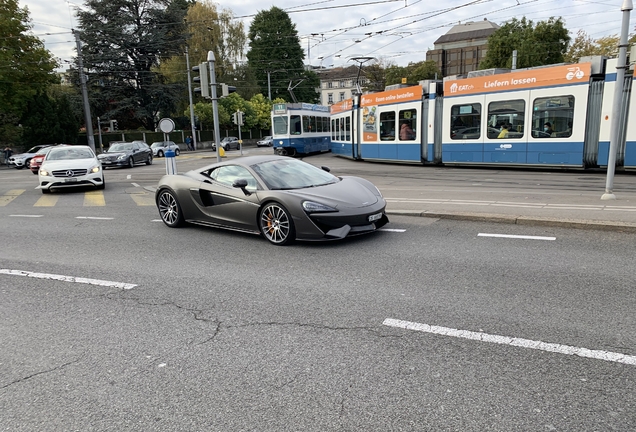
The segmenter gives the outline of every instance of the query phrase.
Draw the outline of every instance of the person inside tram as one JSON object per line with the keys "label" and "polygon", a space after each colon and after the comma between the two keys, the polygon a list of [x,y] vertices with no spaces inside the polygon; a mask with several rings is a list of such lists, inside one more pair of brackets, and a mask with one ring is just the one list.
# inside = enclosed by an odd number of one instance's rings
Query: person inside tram
{"label": "person inside tram", "polygon": [[411,140],[415,139],[415,133],[408,123],[409,122],[403,122],[400,128],[400,140]]}
{"label": "person inside tram", "polygon": [[554,136],[554,132],[555,132],[550,122],[546,122],[544,125],[544,132],[550,136]]}
{"label": "person inside tram", "polygon": [[509,134],[509,130],[511,126],[512,125],[507,124],[503,124],[501,128],[501,130],[498,136],[498,138],[508,138]]}

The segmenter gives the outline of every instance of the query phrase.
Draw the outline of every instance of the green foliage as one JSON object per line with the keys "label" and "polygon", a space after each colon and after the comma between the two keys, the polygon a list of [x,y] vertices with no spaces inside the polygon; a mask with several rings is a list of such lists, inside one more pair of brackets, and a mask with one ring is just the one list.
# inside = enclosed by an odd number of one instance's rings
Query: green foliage
{"label": "green foliage", "polygon": [[60,81],[54,72],[58,64],[49,51],[45,49],[41,40],[29,33],[31,26],[27,8],[19,8],[17,0],[0,0],[0,145],[13,145],[19,140],[20,130],[18,122],[32,100],[38,93],[43,91],[51,84]]}
{"label": "green foliage", "polygon": [[76,144],[79,132],[79,123],[74,114],[68,97],[62,96],[57,100],[52,100],[46,93],[42,93],[35,96],[29,104],[28,108],[23,117],[21,122],[23,129],[22,141],[26,147],[38,144],[48,144],[59,143]]}
{"label": "green foliage", "polygon": [[524,17],[520,20],[514,18],[503,25],[488,38],[488,50],[485,58],[480,67],[485,68],[511,68],[513,51],[517,49],[517,68],[524,68],[565,62],[564,58],[570,39],[568,32],[561,18],[556,19],[552,17],[545,21],[539,21],[535,26],[533,22]]}
{"label": "green foliage", "polygon": [[271,129],[271,113],[273,104],[266,97],[261,94],[257,94],[250,99],[249,103],[251,104],[253,112],[255,127],[256,127],[262,130],[267,130]]}
{"label": "green foliage", "polygon": [[[578,62],[581,57],[588,56],[604,56],[610,58],[614,58],[618,56],[620,39],[618,35],[607,36],[594,40],[583,30],[579,30],[576,36],[570,45],[565,56],[565,62],[572,63]],[[629,44],[636,42],[636,35],[631,35],[628,41]]]}
{"label": "green foliage", "polygon": [[407,84],[416,85],[420,80],[434,79],[436,76],[441,78],[441,74],[434,61],[422,61],[421,62],[409,63],[406,67],[390,66],[385,69],[386,85],[398,84],[402,83],[402,79],[406,78]]}
{"label": "green foliage", "polygon": [[84,66],[88,72],[93,114],[106,119],[117,119],[121,129],[135,129],[141,125],[150,130],[154,130],[156,121],[160,113],[173,112],[177,101],[185,93],[183,84],[170,82],[156,69],[162,60],[183,52],[186,37],[184,19],[188,6],[185,0],[152,0],[141,2],[133,0],[87,0],[85,4],[88,10],[79,10],[78,14]]}
{"label": "green foliage", "polygon": [[[315,73],[304,70],[304,53],[301,47],[297,31],[288,14],[281,9],[274,6],[269,11],[260,11],[255,17],[251,24],[248,34],[250,48],[247,54],[249,68],[253,71],[256,81],[262,92],[266,93],[271,88],[271,98],[282,98],[288,101],[292,100],[288,87],[294,87],[294,94],[298,101],[307,102],[314,102],[318,99],[315,90],[319,83],[319,79]],[[268,70],[270,74],[270,84],[268,87]]]}

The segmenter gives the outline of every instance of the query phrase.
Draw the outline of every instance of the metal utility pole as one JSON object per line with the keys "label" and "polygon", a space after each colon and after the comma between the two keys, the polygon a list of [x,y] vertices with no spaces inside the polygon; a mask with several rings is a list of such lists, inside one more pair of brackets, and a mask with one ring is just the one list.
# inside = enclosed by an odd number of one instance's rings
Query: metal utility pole
{"label": "metal utility pole", "polygon": [[94,152],[96,151],[95,147],[92,124],[90,108],[87,91],[86,80],[86,76],[84,73],[81,46],[81,42],[79,36],[79,32],[72,30],[74,36],[75,34],[78,57],[79,75],[83,97],[86,128],[87,140],[88,144]]}
{"label": "metal utility pole", "polygon": [[215,70],[215,56],[211,49],[208,53],[207,60],[209,64],[209,75],[211,90],[211,95],[213,107],[214,132],[217,158],[217,162],[221,162],[220,149],[220,135],[218,113],[218,104],[216,83]]}
{"label": "metal utility pole", "polygon": [[191,125],[191,129],[193,144],[193,149],[196,150],[197,146],[197,142],[195,130],[195,125],[193,103],[192,91],[191,80],[191,72],[189,59],[188,48],[186,44],[185,51],[187,65],[188,81],[189,104],[190,110]]}
{"label": "metal utility pole", "polygon": [[606,186],[605,192],[600,199],[605,200],[615,200],[616,198],[613,192],[613,181],[615,172],[616,156],[618,147],[619,133],[620,109],[622,105],[623,88],[625,71],[627,69],[626,58],[628,43],[628,37],[630,17],[630,12],[633,8],[632,0],[624,0],[621,9],[623,13],[619,49],[614,96],[612,110],[610,136],[610,146],[608,160]]}
{"label": "metal utility pole", "polygon": [[100,151],[103,152],[103,146],[101,128],[101,123],[99,115],[97,118],[98,131],[99,137]]}

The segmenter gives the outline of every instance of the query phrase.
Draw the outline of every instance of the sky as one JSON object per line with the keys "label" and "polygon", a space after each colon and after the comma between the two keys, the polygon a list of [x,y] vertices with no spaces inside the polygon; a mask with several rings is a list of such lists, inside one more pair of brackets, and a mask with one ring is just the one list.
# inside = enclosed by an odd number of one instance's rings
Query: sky
{"label": "sky", "polygon": [[[620,34],[623,14],[621,7],[626,0],[445,0],[441,1],[421,0],[270,0],[221,0],[215,2],[219,8],[231,11],[237,20],[243,21],[246,33],[255,14],[262,10],[268,10],[274,5],[286,11],[295,25],[306,55],[305,63],[324,67],[358,65],[354,58],[369,57],[400,66],[425,60],[427,50],[432,49],[435,41],[457,24],[486,19],[500,25],[512,19],[525,17],[536,23],[554,17],[561,17],[572,38],[582,29],[593,39]],[[19,0],[20,7],[28,7],[33,26],[32,33],[44,41],[46,48],[61,61],[62,69],[75,55],[75,39],[71,31],[78,23],[74,12],[84,4],[79,0]],[[636,25],[636,12],[631,11],[629,32],[634,33]]]}

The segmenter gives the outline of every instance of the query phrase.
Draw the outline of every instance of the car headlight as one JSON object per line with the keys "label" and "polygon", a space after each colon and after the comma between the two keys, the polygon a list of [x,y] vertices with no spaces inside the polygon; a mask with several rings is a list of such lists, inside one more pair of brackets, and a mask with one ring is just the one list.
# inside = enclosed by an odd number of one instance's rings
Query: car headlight
{"label": "car headlight", "polygon": [[307,213],[326,212],[337,212],[338,210],[330,206],[325,205],[320,203],[309,201],[304,201],[302,204],[303,208]]}
{"label": "car headlight", "polygon": [[39,172],[40,175],[43,176],[49,176],[49,172],[48,171],[44,169],[40,169]]}
{"label": "car headlight", "polygon": [[93,167],[89,170],[89,173],[98,173],[101,169],[102,168],[98,165]]}
{"label": "car headlight", "polygon": [[117,160],[121,160],[126,158],[126,154],[122,154],[118,156],[117,159]]}

